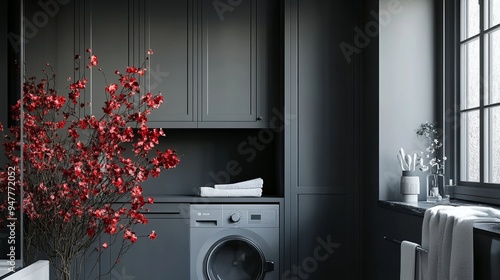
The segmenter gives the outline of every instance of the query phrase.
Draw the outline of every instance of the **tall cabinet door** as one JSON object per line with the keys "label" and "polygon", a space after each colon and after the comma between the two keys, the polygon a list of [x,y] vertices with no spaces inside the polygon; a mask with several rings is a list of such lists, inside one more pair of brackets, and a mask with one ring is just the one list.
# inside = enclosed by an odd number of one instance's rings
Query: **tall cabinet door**
{"label": "tall cabinet door", "polygon": [[193,33],[194,13],[193,0],[148,0],[148,11],[147,26],[148,46],[155,52],[151,57],[149,68],[149,89],[153,94],[162,93],[164,97],[164,103],[149,116],[149,126],[163,126],[162,122],[168,122],[168,127],[191,127],[196,127],[197,113],[195,109],[197,101],[195,88],[193,86]]}
{"label": "tall cabinet door", "polygon": [[200,60],[201,72],[200,82],[201,86],[201,121],[257,121],[256,111],[257,100],[256,89],[256,0],[244,1],[220,1],[200,0],[201,10],[201,56]]}
{"label": "tall cabinet door", "polygon": [[354,226],[356,222],[354,218],[356,185],[355,179],[356,137],[356,117],[355,100],[357,93],[355,86],[354,71],[355,64],[347,61],[339,47],[344,42],[352,45],[356,6],[355,1],[303,0],[286,0],[285,19],[285,107],[288,123],[285,132],[285,193],[287,205],[286,222],[289,233],[286,237],[285,256],[289,257],[285,271],[287,279],[299,278],[304,279],[355,279],[354,258],[356,244]]}

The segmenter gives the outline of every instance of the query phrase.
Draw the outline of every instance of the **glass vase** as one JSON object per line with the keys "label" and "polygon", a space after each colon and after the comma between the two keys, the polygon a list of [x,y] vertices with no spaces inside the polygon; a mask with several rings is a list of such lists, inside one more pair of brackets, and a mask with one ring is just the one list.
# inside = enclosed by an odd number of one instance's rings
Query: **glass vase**
{"label": "glass vase", "polygon": [[448,202],[450,197],[448,191],[447,187],[445,183],[445,178],[442,169],[438,170],[431,170],[427,176],[427,202]]}

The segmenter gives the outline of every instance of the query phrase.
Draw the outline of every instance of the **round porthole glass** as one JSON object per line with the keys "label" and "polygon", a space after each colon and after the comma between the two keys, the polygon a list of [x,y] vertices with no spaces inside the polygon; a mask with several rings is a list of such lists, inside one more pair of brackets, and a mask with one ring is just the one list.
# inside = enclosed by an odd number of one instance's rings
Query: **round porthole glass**
{"label": "round porthole glass", "polygon": [[220,240],[214,244],[205,259],[205,269],[206,275],[209,280],[262,280],[264,276],[264,266],[265,260],[260,250],[249,240],[243,237],[234,236]]}

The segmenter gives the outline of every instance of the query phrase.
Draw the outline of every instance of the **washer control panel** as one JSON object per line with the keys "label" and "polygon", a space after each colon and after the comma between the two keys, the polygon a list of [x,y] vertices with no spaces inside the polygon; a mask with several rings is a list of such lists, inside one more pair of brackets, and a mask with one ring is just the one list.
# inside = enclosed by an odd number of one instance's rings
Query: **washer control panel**
{"label": "washer control panel", "polygon": [[260,227],[279,227],[279,205],[271,204],[226,204],[224,205],[191,205],[190,212],[190,221],[191,227],[241,227],[245,226]]}

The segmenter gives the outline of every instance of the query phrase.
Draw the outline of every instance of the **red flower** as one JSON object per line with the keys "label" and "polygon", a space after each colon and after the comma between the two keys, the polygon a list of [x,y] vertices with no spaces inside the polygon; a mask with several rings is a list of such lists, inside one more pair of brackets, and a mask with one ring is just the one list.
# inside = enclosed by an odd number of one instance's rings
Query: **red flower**
{"label": "red flower", "polygon": [[69,222],[71,218],[71,214],[69,212],[66,212],[65,216],[64,214],[64,221],[65,223]]}
{"label": "red flower", "polygon": [[105,89],[106,91],[112,94],[113,94],[117,91],[118,87],[118,85],[114,83],[112,83],[107,87]]}
{"label": "red flower", "polygon": [[58,129],[64,128],[66,124],[66,120],[61,120],[63,121],[57,122],[56,127]]}
{"label": "red flower", "polygon": [[138,71],[137,67],[133,66],[129,67],[127,67],[126,72],[129,73],[137,73]]}
{"label": "red flower", "polygon": [[137,72],[138,75],[140,76],[144,76],[144,75],[147,70],[146,68],[142,68],[141,70],[140,68]]}
{"label": "red flower", "polygon": [[142,189],[140,186],[135,186],[134,188],[133,186],[131,193],[132,197],[140,197],[142,193],[143,190]]}
{"label": "red flower", "polygon": [[157,236],[156,232],[153,230],[152,229],[151,235],[150,233],[148,237],[152,240],[154,240]]}
{"label": "red flower", "polygon": [[72,128],[68,130],[69,134],[69,136],[75,139],[79,137],[79,135],[77,131],[74,129]]}
{"label": "red flower", "polygon": [[98,64],[98,60],[97,56],[93,55],[90,57],[90,61],[89,66],[97,66]]}
{"label": "red flower", "polygon": [[108,244],[109,243],[105,242],[102,244],[102,248],[106,249],[107,247],[108,249]]}
{"label": "red flower", "polygon": [[133,243],[134,243],[137,241],[137,237],[136,234],[128,229],[126,229],[124,235],[124,239],[128,239]]}

